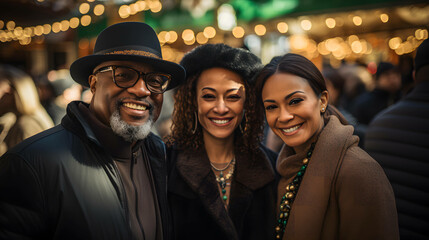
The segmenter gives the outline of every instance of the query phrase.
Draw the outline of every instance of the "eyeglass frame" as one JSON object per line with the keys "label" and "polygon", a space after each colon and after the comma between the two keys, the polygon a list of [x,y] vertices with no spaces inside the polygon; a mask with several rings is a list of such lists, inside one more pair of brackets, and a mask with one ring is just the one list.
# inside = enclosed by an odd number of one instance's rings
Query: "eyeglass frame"
{"label": "eyeglass frame", "polygon": [[[150,72],[146,73],[142,72],[130,67],[126,66],[114,65],[109,65],[111,66],[106,66],[99,69],[93,72],[94,76],[99,73],[107,72],[108,71],[112,71],[112,81],[114,82],[117,87],[124,89],[130,88],[134,86],[140,79],[141,78],[144,80],[146,88],[152,93],[156,94],[160,94],[164,93],[167,89],[172,77],[171,76],[170,74],[157,72]],[[118,67],[130,69],[138,74],[138,78],[136,80],[132,85],[125,87],[119,86],[117,82],[116,81],[114,72]],[[148,87],[148,83],[146,80],[146,76],[152,74],[156,74],[163,75],[168,78],[168,82],[167,85],[163,91],[162,88],[160,92],[156,92],[152,91],[153,87],[149,85]]]}

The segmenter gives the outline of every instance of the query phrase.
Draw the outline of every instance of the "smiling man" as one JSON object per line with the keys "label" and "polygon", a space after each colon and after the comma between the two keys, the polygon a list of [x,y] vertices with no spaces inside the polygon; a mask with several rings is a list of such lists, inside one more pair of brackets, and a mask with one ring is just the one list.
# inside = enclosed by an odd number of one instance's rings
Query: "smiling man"
{"label": "smiling man", "polygon": [[126,22],[113,25],[107,28],[98,36],[93,54],[76,60],[71,66],[70,71],[74,80],[84,86],[89,87],[93,95],[90,105],[80,101],[70,103],[67,108],[67,114],[59,125],[35,136],[10,149],[0,160],[0,239],[171,239],[171,228],[166,197],[166,181],[165,148],[161,140],[150,132],[161,111],[164,92],[177,86],[185,78],[185,70],[179,65],[162,59],[160,45],[154,30],[145,23],[133,22]]}

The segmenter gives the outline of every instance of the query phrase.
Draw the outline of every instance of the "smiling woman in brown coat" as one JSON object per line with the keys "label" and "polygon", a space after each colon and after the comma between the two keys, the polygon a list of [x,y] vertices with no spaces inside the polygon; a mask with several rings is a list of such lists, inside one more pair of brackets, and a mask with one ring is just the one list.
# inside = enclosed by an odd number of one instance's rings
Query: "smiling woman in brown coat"
{"label": "smiling woman in brown coat", "polygon": [[310,240],[315,239],[399,239],[398,234],[397,216],[392,188],[383,171],[376,161],[358,146],[359,138],[353,135],[353,127],[348,124],[339,112],[328,104],[329,97],[323,77],[315,65],[304,57],[294,54],[287,54],[282,57],[276,57],[262,70],[257,79],[259,100],[263,103],[268,124],[275,134],[281,138],[285,144],[279,155],[277,162],[277,169],[281,177],[278,187],[277,211],[278,224],[275,228],[276,234],[275,239],[285,239],[289,240],[300,239]]}

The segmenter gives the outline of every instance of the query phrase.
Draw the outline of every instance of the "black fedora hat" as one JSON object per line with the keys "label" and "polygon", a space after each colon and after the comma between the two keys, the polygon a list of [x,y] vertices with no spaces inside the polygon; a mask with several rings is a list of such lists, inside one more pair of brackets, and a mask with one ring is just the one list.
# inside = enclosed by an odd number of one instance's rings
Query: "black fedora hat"
{"label": "black fedora hat", "polygon": [[172,78],[167,90],[171,89],[179,85],[185,78],[185,71],[183,67],[176,63],[167,61],[162,59],[161,49],[159,41],[155,32],[149,25],[141,22],[121,22],[108,27],[101,32],[97,38],[95,45],[93,54],[80,58],[73,62],[70,68],[70,73],[73,79],[78,83],[84,86],[89,87],[88,77],[92,74],[94,68],[103,62],[121,60],[143,62],[151,65],[158,71],[170,74]]}

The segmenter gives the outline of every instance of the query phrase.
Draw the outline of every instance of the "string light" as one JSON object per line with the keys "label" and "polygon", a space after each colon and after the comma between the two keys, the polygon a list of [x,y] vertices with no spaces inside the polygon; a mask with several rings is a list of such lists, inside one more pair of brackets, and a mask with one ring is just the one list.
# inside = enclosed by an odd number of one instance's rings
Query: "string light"
{"label": "string light", "polygon": [[88,13],[90,9],[90,5],[87,3],[82,3],[79,8],[79,12],[82,14],[84,14]]}
{"label": "string light", "polygon": [[237,26],[233,28],[232,33],[235,38],[242,38],[244,36],[245,32],[244,28],[240,26]]}
{"label": "string light", "polygon": [[362,18],[358,16],[354,16],[352,20],[353,22],[356,26],[360,26],[362,23]]}
{"label": "string light", "polygon": [[327,18],[325,21],[325,23],[327,27],[332,29],[333,28],[335,27],[336,23],[335,19],[333,18]]}
{"label": "string light", "polygon": [[280,33],[286,33],[288,30],[288,24],[285,22],[280,22],[277,24],[277,28]]}
{"label": "string light", "polygon": [[380,19],[383,23],[387,23],[389,20],[389,16],[386,14],[384,13],[380,15]]}
{"label": "string light", "polygon": [[214,27],[210,26],[209,26],[205,28],[203,32],[203,33],[205,37],[210,39],[211,38],[215,37],[216,33],[216,31]]}
{"label": "string light", "polygon": [[312,24],[310,20],[306,19],[305,19],[301,21],[301,25],[302,29],[306,30],[307,31],[311,29],[312,28]]}
{"label": "string light", "polygon": [[208,38],[206,38],[203,32],[199,32],[196,36],[196,41],[200,44],[204,44],[208,42]]}
{"label": "string light", "polygon": [[94,15],[99,16],[100,16],[104,13],[105,9],[104,5],[100,4],[99,4],[95,6],[93,11],[94,13]]}
{"label": "string light", "polygon": [[[193,36],[195,36],[193,31],[191,29],[187,29],[183,31],[182,34],[182,38],[185,42],[188,41],[186,42],[191,42],[195,37]],[[189,45],[191,45],[190,43]]]}
{"label": "string light", "polygon": [[259,36],[261,36],[265,35],[266,31],[266,27],[264,25],[260,24],[259,24],[255,26],[254,29],[255,33]]}

